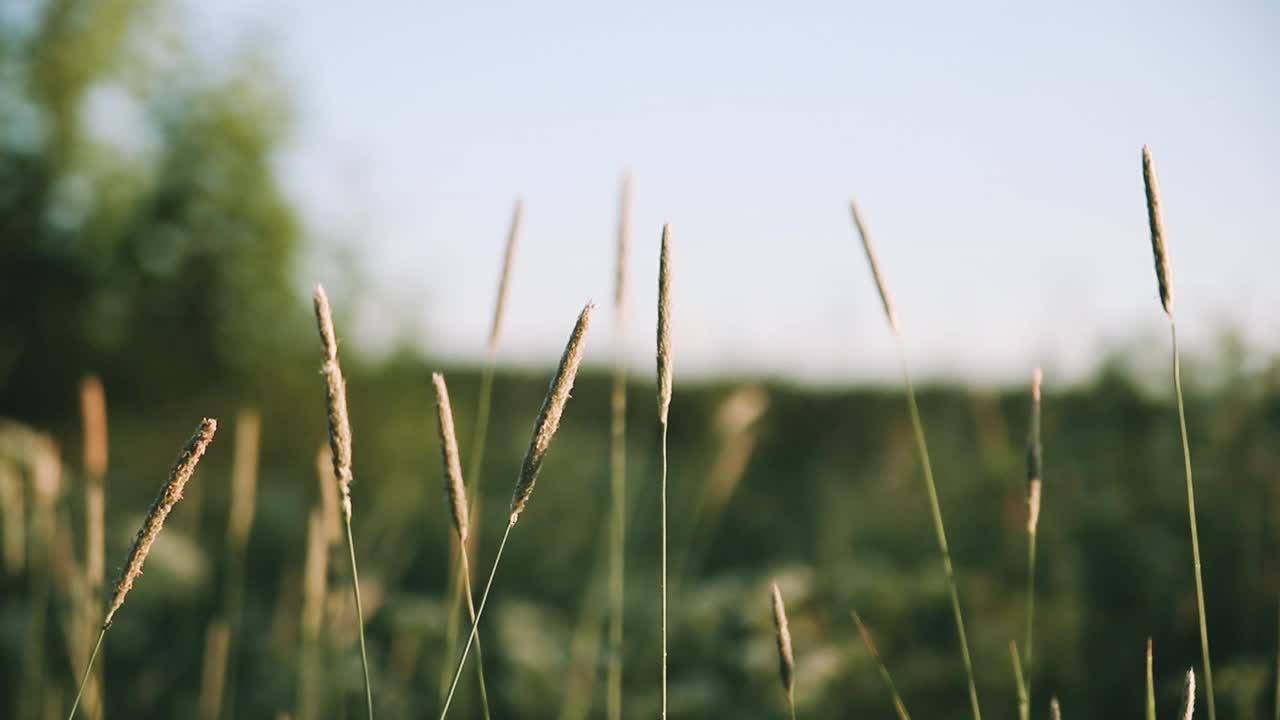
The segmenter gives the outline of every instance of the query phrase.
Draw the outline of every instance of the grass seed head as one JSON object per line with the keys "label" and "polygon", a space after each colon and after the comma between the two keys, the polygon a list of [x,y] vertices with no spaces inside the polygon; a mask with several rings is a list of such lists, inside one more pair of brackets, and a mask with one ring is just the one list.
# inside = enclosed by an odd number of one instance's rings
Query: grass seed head
{"label": "grass seed head", "polygon": [[671,227],[669,223],[663,226],[661,241],[657,333],[657,366],[659,419],[664,424],[668,423],[669,411],[673,389],[672,365],[671,330],[670,324],[671,306],[670,288],[671,278],[671,253],[670,249]]}
{"label": "grass seed head", "polygon": [[439,438],[442,459],[445,493],[452,521],[460,542],[465,544],[468,537],[468,504],[462,474],[460,459],[449,395],[444,377],[439,373],[433,373],[432,378],[435,389]]}
{"label": "grass seed head", "polygon": [[1187,670],[1184,686],[1184,699],[1182,716],[1182,720],[1192,720],[1195,707],[1196,683],[1194,668]]}
{"label": "grass seed head", "polygon": [[1028,517],[1027,527],[1029,533],[1035,534],[1037,529],[1041,499],[1042,457],[1041,426],[1041,389],[1043,376],[1040,368],[1036,368],[1033,374],[1031,394],[1032,398],[1029,428],[1026,450]]}
{"label": "grass seed head", "polygon": [[349,522],[352,512],[351,507],[350,488],[353,478],[351,469],[352,465],[351,434],[344,380],[338,360],[336,335],[334,329],[331,310],[327,295],[321,285],[316,285],[314,293],[314,307],[325,358],[322,370],[326,383],[326,399],[329,443],[332,455],[331,462],[341,495],[341,505],[344,516]]}
{"label": "grass seed head", "polygon": [[1164,233],[1159,187],[1153,160],[1149,148],[1143,145],[1142,151],[1143,175],[1147,206],[1148,219],[1155,267],[1161,303],[1164,310],[1171,318],[1173,313],[1173,294],[1169,255]]}
{"label": "grass seed head", "polygon": [[535,423],[529,447],[524,458],[511,503],[510,524],[514,525],[525,508],[532,492],[543,461],[558,427],[565,407],[569,398],[585,347],[585,337],[594,307],[593,303],[588,303],[581,312],[571,334],[555,374],[552,379]]}
{"label": "grass seed head", "polygon": [[195,471],[197,464],[212,440],[217,428],[217,420],[206,418],[201,423],[181,451],[162,488],[150,507],[147,515],[128,553],[128,559],[117,583],[103,625],[104,629],[110,626],[116,613],[123,604],[127,595],[142,572],[143,564],[160,532],[167,517],[182,496],[183,490]]}

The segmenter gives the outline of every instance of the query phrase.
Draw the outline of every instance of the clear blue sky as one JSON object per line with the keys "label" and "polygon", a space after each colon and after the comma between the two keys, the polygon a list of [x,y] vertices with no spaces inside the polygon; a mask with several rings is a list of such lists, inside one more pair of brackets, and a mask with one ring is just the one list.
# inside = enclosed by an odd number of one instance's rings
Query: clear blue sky
{"label": "clear blue sky", "polygon": [[[210,45],[266,36],[296,96],[298,126],[280,169],[317,239],[355,243],[372,289],[358,335],[370,344],[402,331],[447,358],[478,357],[484,345],[510,205],[522,195],[527,208],[502,356],[507,362],[552,362],[584,300],[610,301],[617,189],[622,170],[630,167],[636,184],[628,354],[637,370],[651,365],[658,236],[665,219],[675,226],[677,371],[743,370],[821,380],[892,376],[894,349],[849,220],[846,201],[856,195],[876,238],[914,362],[924,373],[987,380],[1019,380],[1038,362],[1062,376],[1089,371],[1107,345],[1124,340],[1165,341],[1145,223],[1138,148],[1151,144],[1163,186],[1181,328],[1191,344],[1206,349],[1225,328],[1238,327],[1260,350],[1280,351],[1280,132],[1280,7],[1274,2],[1116,2],[464,3],[389,2],[357,13],[349,3],[236,1],[190,11]],[[605,311],[594,329],[592,355],[606,362],[613,325]],[[335,284],[338,268],[319,264],[317,278]]]}

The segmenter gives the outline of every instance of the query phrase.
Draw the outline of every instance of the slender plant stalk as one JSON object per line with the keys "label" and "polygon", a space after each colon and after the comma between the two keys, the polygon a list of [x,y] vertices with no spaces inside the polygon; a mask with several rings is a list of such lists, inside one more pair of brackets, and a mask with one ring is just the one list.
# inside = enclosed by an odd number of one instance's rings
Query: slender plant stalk
{"label": "slender plant stalk", "polygon": [[660,257],[657,332],[657,354],[658,414],[661,429],[661,478],[660,483],[661,527],[661,569],[660,584],[661,606],[660,624],[661,628],[661,717],[666,719],[668,706],[668,685],[667,681],[668,643],[667,565],[668,545],[667,516],[668,451],[669,410],[673,389],[670,316],[671,312],[670,284],[671,280],[671,226],[667,223],[662,230]]}
{"label": "slender plant stalk", "polygon": [[83,695],[105,635],[136,581],[141,576],[144,563],[168,516],[182,496],[184,488],[194,474],[197,465],[216,433],[217,421],[206,417],[182,449],[165,482],[149,509],[146,517],[130,548],[125,565],[117,581],[96,641],[82,676],[68,719],[73,720]]}
{"label": "slender plant stalk", "polygon": [[585,338],[594,306],[589,302],[579,315],[535,422],[531,438],[512,497],[509,522],[499,546],[466,643],[462,652],[440,715],[441,720],[446,717],[471,647],[476,640],[479,624],[507,541],[522,512],[526,509],[551,442],[557,431],[583,356]]}
{"label": "slender plant stalk", "polygon": [[1050,716],[1051,720],[1061,720],[1061,713],[1059,701],[1055,696],[1050,701]]}
{"label": "slender plant stalk", "polygon": [[344,381],[337,355],[337,343],[329,301],[322,287],[317,285],[314,292],[314,308],[325,357],[323,368],[326,382],[327,422],[334,475],[339,485],[341,509],[345,526],[351,569],[368,718],[373,719],[373,703],[364,631],[364,621],[352,527],[352,503],[350,487],[353,480],[352,465],[351,434]]}
{"label": "slender plant stalk", "polygon": [[1039,367],[1033,372],[1030,426],[1026,449],[1028,514],[1027,518],[1028,550],[1026,638],[1024,666],[1026,702],[1022,707],[1022,720],[1029,719],[1032,676],[1032,648],[1034,623],[1036,548],[1038,525],[1041,507],[1042,479],[1041,406],[1041,389],[1043,376]]}
{"label": "slender plant stalk", "polygon": [[617,237],[617,264],[615,278],[614,378],[611,401],[611,456],[610,469],[612,504],[612,516],[610,526],[610,571],[609,594],[610,606],[609,645],[606,698],[608,720],[620,720],[622,713],[623,648],[625,597],[626,445],[626,369],[622,351],[626,314],[625,310],[626,268],[629,237],[631,198],[631,182],[628,174],[622,184]]}
{"label": "slender plant stalk", "polygon": [[953,566],[947,542],[943,520],[923,427],[909,371],[904,341],[898,326],[891,297],[879,267],[872,243],[863,223],[856,203],[850,203],[855,226],[860,237],[896,343],[907,397],[907,402],[923,473],[930,501],[930,505],[959,639],[963,663],[967,678],[971,709],[974,720],[980,720],[981,715],[972,664]]}
{"label": "slender plant stalk", "polygon": [[[432,377],[436,398],[439,441],[441,452],[445,493],[456,538],[458,542],[462,581],[470,620],[474,627],[476,620],[476,613],[471,585],[467,546],[470,527],[470,513],[465,484],[461,471],[460,457],[447,385],[443,376],[435,372]],[[489,704],[484,675],[481,645],[477,634],[476,642],[478,683],[481,696],[483,714],[486,720],[490,718]]]}
{"label": "slender plant stalk", "polygon": [[[105,392],[98,376],[88,375],[81,380],[81,407],[83,430],[83,462],[85,474],[85,570],[86,590],[83,610],[85,635],[91,632],[102,613],[101,599],[105,576],[105,493],[104,480],[109,458],[108,425]],[[85,707],[91,717],[101,717],[102,688],[101,683],[101,670],[92,675]]]}
{"label": "slender plant stalk", "polygon": [[1156,720],[1156,715],[1153,674],[1153,657],[1152,640],[1148,637],[1146,646],[1145,663],[1146,697],[1146,720]]}
{"label": "slender plant stalk", "polygon": [[1204,687],[1210,720],[1216,720],[1216,715],[1204,595],[1192,467],[1181,378],[1180,355],[1174,311],[1174,303],[1168,246],[1165,240],[1159,188],[1153,161],[1149,148],[1144,146],[1142,150],[1143,176],[1154,261],[1161,303],[1170,324],[1172,352],[1172,372],[1178,412],[1185,474],[1189,522],[1192,545],[1201,646],[1204,669]]}
{"label": "slender plant stalk", "polygon": [[874,660],[890,694],[896,711],[900,720],[910,720],[910,717],[888,669],[880,655],[871,635],[857,611],[853,610],[851,615],[862,637],[863,641]]}
{"label": "slender plant stalk", "polygon": [[1022,661],[1017,649],[1016,642],[1010,641],[1009,647],[1015,680],[1018,702],[1019,716],[1021,720],[1028,720],[1030,712],[1030,702],[1027,685],[1024,680],[1022,669]]}
{"label": "slender plant stalk", "polygon": [[[506,240],[502,266],[480,382],[470,452],[465,476],[471,500],[470,515],[475,525],[479,525],[482,494],[478,489],[483,467],[491,411],[493,386],[496,369],[496,360],[518,242],[523,220],[523,199],[516,199]],[[463,585],[460,581],[460,556],[451,556],[451,569],[449,593],[450,607],[446,628],[444,657],[448,660],[454,656],[461,615]],[[450,679],[449,672],[450,665],[447,661],[441,664],[440,693],[443,701]]]}
{"label": "slender plant stalk", "polygon": [[105,624],[99,631],[98,635],[82,676],[79,687],[68,716],[68,720],[73,719],[80,703],[82,696],[90,678],[94,664],[100,650],[107,628]]}

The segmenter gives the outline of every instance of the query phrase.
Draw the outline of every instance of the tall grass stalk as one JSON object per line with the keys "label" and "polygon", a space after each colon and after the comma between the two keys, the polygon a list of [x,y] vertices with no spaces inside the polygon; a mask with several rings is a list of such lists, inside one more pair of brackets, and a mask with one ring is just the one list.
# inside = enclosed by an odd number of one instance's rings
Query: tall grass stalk
{"label": "tall grass stalk", "polygon": [[1051,720],[1061,720],[1062,717],[1060,708],[1060,704],[1057,698],[1053,697],[1050,701],[1050,716]]}
{"label": "tall grass stalk", "polygon": [[1038,523],[1041,509],[1042,479],[1041,404],[1042,370],[1036,367],[1032,379],[1030,420],[1026,451],[1028,560],[1026,638],[1024,666],[1026,702],[1023,706],[1022,720],[1028,720],[1030,709],[1032,659],[1032,648],[1034,623],[1036,554],[1036,546]]}
{"label": "tall grass stalk", "polygon": [[1155,720],[1156,716],[1153,674],[1153,651],[1151,638],[1148,638],[1146,643],[1145,664],[1146,698],[1146,720]]}
{"label": "tall grass stalk", "polygon": [[1204,595],[1192,466],[1181,377],[1180,356],[1175,317],[1169,254],[1164,232],[1159,188],[1152,156],[1148,147],[1142,147],[1143,175],[1152,248],[1161,304],[1169,321],[1171,335],[1173,380],[1177,404],[1185,474],[1189,523],[1192,545],[1198,615],[1204,675],[1204,687],[1210,720],[1216,720],[1216,716]]}
{"label": "tall grass stalk", "polygon": [[[523,221],[523,199],[517,198],[513,209],[506,241],[490,331],[487,342],[476,405],[475,421],[471,437],[471,448],[464,477],[469,484],[471,505],[468,513],[478,528],[482,495],[479,489],[491,412],[493,383],[496,370],[496,357],[501,335],[516,252]],[[444,663],[441,663],[440,696],[443,702],[450,680],[450,661],[455,651],[461,616],[463,585],[459,555],[451,555],[451,568],[449,588],[450,610],[446,624]]]}
{"label": "tall grass stalk", "polygon": [[1018,701],[1019,719],[1024,720],[1029,720],[1030,708],[1030,701],[1027,686],[1022,669],[1022,660],[1019,655],[1015,641],[1010,641],[1009,647]]}
{"label": "tall grass stalk", "polygon": [[625,598],[626,446],[626,367],[622,351],[626,316],[626,275],[630,230],[631,200],[631,178],[625,174],[622,184],[618,222],[614,304],[615,318],[614,341],[614,375],[611,399],[611,446],[610,479],[612,501],[610,529],[609,624],[609,644],[606,693],[606,711],[608,720],[620,720],[622,712],[623,651]]}
{"label": "tall grass stalk", "polygon": [[510,517],[497,551],[468,638],[461,655],[440,715],[441,720],[446,718],[470,649],[476,639],[479,625],[499,565],[509,537],[521,514],[526,508],[551,442],[558,428],[583,356],[585,339],[594,305],[588,303],[581,312],[574,327],[535,422],[529,447],[524,458],[512,497]]}
{"label": "tall grass stalk", "polygon": [[[441,451],[445,494],[459,549],[462,581],[470,620],[474,627],[476,620],[476,612],[471,584],[467,545],[469,529],[469,508],[465,486],[461,470],[460,458],[448,390],[443,376],[435,372],[432,377],[435,390],[438,421],[439,440]],[[478,633],[476,637],[477,673],[483,714],[486,720],[490,717],[489,701],[484,677],[482,648]]]}
{"label": "tall grass stalk", "polygon": [[134,584],[141,574],[143,565],[169,514],[182,497],[184,488],[193,475],[200,459],[212,440],[217,428],[216,420],[205,418],[199,425],[180,453],[159,493],[149,509],[146,517],[130,548],[125,565],[117,582],[96,640],[85,667],[73,704],[67,717],[72,720],[78,708],[106,633]]}
{"label": "tall grass stalk", "polygon": [[661,568],[660,585],[661,607],[660,621],[661,639],[661,717],[666,719],[668,706],[668,686],[667,679],[668,647],[667,563],[668,547],[667,512],[668,446],[669,410],[673,389],[670,321],[671,308],[670,292],[671,270],[670,245],[671,228],[669,223],[663,226],[661,241],[659,278],[657,333],[657,353],[658,416],[661,428],[661,476],[660,483],[661,529]]}
{"label": "tall grass stalk", "polygon": [[[95,375],[82,378],[80,395],[83,432],[83,464],[85,475],[85,601],[81,609],[84,620],[84,634],[87,639],[102,612],[101,599],[105,576],[105,477],[109,456],[108,425],[105,392],[101,382]],[[86,710],[91,717],[101,717],[101,670],[92,673],[85,700]]]}
{"label": "tall grass stalk", "polygon": [[895,710],[900,720],[910,720],[910,717],[888,669],[881,657],[870,633],[856,610],[852,610],[851,615],[858,629],[863,641],[871,655],[891,696]]}
{"label": "tall grass stalk", "polygon": [[345,527],[350,562],[368,718],[373,719],[373,702],[364,631],[364,620],[352,526],[352,504],[350,486],[353,481],[351,435],[344,380],[338,360],[337,343],[329,301],[322,286],[316,285],[314,293],[314,307],[325,358],[323,368],[326,384],[327,423],[332,465],[340,494],[340,505]]}
{"label": "tall grass stalk", "polygon": [[908,367],[905,345],[899,328],[891,297],[879,266],[872,242],[863,222],[856,203],[851,202],[850,206],[854,223],[868,260],[898,351],[901,369],[907,396],[907,403],[930,502],[931,510],[958,634],[964,668],[967,676],[970,704],[974,720],[980,720],[981,715],[973,669],[952,561],[949,550],[935,482],[930,461],[925,435]]}

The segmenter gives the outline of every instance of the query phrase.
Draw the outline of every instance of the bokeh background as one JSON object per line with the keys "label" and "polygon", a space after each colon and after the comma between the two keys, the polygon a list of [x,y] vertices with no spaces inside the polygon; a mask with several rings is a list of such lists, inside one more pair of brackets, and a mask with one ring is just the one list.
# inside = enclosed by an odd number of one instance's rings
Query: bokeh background
{"label": "bokeh background", "polygon": [[[86,523],[81,380],[93,374],[105,387],[110,443],[105,479],[108,583],[176,451],[201,416],[219,417],[223,428],[106,641],[101,709],[110,717],[208,717],[208,662],[220,617],[239,616],[221,717],[359,717],[363,702],[342,544],[332,544],[323,606],[307,610],[308,518],[323,502],[316,455],[326,439],[319,349],[308,304],[311,284],[323,281],[334,301],[355,431],[355,527],[378,712],[387,718],[435,715],[445,651],[450,534],[442,495],[429,373],[444,370],[467,452],[508,221],[519,197],[525,214],[497,366],[477,566],[487,567],[545,382],[576,312],[589,297],[600,303],[579,388],[497,582],[484,628],[486,669],[497,718],[602,718],[611,372],[616,350],[630,370],[625,714],[651,717],[658,712],[657,497],[652,352],[658,230],[669,219],[675,229],[676,396],[671,421],[672,717],[783,717],[767,590],[777,578],[792,616],[801,717],[889,717],[893,710],[847,612],[859,608],[916,717],[962,717],[965,685],[890,335],[847,215],[855,193],[878,242],[915,370],[987,716],[1016,716],[1007,641],[1022,637],[1025,594],[1023,451],[1032,367],[1045,367],[1045,491],[1040,540],[1033,715],[1055,694],[1073,718],[1139,713],[1145,638],[1154,638],[1159,706],[1171,712],[1200,649],[1177,424],[1169,386],[1167,329],[1152,274],[1137,148],[1151,144],[1161,171],[1187,377],[1218,707],[1228,719],[1271,716],[1276,699],[1280,521],[1280,285],[1275,200],[1280,190],[1280,14],[1271,2],[1007,4],[465,4],[357,9],[340,3],[2,0],[0,10],[0,497],[0,717],[64,718],[89,638],[78,616]],[[227,556],[234,456],[247,411],[261,416],[255,512],[242,567]],[[626,324],[612,322],[615,239],[623,174],[634,187]],[[456,717],[480,716],[469,674]]]}

